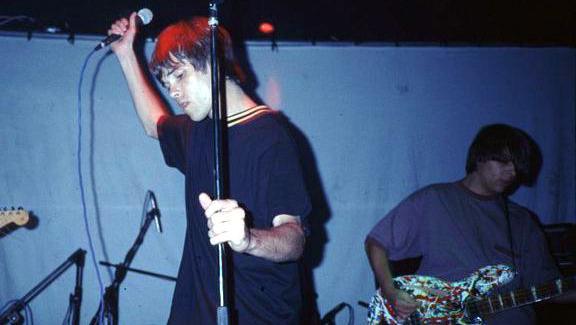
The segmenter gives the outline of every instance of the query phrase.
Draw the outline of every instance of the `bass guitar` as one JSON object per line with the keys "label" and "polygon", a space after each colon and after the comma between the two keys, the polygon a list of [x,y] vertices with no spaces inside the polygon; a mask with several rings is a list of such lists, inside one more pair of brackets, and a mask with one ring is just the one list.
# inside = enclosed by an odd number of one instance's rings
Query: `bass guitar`
{"label": "bass guitar", "polygon": [[492,290],[511,281],[514,276],[512,269],[504,264],[483,267],[461,281],[449,282],[431,276],[412,275],[402,276],[394,278],[394,283],[397,288],[410,294],[419,304],[417,310],[406,319],[399,320],[390,302],[383,298],[379,289],[370,301],[368,317],[368,324],[483,324],[485,319],[492,314],[552,298],[576,288],[576,277],[560,279],[538,286],[514,290],[504,294],[489,294]]}

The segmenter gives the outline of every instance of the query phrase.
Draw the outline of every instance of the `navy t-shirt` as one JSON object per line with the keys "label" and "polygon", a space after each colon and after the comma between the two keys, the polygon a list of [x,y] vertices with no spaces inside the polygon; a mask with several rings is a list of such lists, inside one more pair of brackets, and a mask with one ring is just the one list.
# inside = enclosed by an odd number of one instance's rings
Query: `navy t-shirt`
{"label": "navy t-shirt", "polygon": [[[182,115],[163,119],[158,127],[160,143],[166,164],[180,170],[185,176],[187,228],[182,258],[172,304],[169,324],[205,324],[216,323],[216,309],[219,301],[218,286],[218,262],[217,247],[210,245],[206,218],[198,200],[198,195],[202,192],[213,194],[213,148],[212,119],[194,123],[188,116]],[[247,213],[248,226],[261,229],[271,228],[273,218],[280,214],[299,216],[305,228],[310,205],[295,144],[282,124],[282,120],[276,112],[261,107],[236,114],[228,118],[229,197],[238,201]],[[232,284],[228,287],[231,301],[235,310],[230,310],[232,323],[247,324],[298,324],[301,305],[299,262],[278,263],[229,250],[233,272],[229,272]]]}

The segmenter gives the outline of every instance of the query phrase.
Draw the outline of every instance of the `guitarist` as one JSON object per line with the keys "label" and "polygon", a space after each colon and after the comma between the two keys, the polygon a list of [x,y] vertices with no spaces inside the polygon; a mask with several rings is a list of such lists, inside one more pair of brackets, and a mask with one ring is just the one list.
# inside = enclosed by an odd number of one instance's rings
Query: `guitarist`
{"label": "guitarist", "polygon": [[[413,193],[387,214],[371,231],[366,238],[365,245],[370,264],[378,282],[381,296],[390,303],[398,319],[405,319],[417,309],[418,302],[407,293],[396,288],[393,284],[389,261],[422,257],[416,274],[432,276],[448,281],[458,281],[487,265],[504,264],[512,267],[516,272],[512,281],[500,289],[504,292],[560,278],[560,274],[550,253],[537,220],[526,208],[507,200],[506,196],[519,186],[533,184],[541,164],[541,155],[536,143],[522,130],[502,124],[484,126],[476,136],[469,149],[466,166],[466,177],[456,182],[430,185]],[[498,313],[487,320],[487,324],[533,324],[537,321],[532,306],[525,306]]]}

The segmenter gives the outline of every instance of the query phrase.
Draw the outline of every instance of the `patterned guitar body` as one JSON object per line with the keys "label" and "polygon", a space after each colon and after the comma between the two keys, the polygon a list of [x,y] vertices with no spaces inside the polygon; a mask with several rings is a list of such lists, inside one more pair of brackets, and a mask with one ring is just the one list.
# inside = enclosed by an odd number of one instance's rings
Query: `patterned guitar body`
{"label": "patterned guitar body", "polygon": [[512,280],[514,274],[511,268],[505,265],[495,265],[481,268],[463,280],[455,282],[449,282],[429,276],[410,275],[394,278],[395,286],[411,295],[420,305],[417,309],[409,318],[402,321],[396,319],[396,314],[391,304],[377,292],[372,298],[369,309],[368,324],[482,324],[482,320],[474,315],[468,315],[465,306],[465,302],[479,296],[487,295],[491,290]]}

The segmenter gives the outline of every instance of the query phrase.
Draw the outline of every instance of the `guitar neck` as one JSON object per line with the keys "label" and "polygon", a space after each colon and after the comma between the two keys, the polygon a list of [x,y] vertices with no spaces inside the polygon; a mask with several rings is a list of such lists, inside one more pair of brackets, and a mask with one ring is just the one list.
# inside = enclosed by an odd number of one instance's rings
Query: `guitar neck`
{"label": "guitar neck", "polygon": [[560,295],[572,289],[576,289],[576,277],[570,277],[568,278],[560,279],[541,285],[528,288],[518,289],[505,294],[497,294],[478,300],[472,301],[466,304],[467,309],[471,314],[480,315],[487,315],[522,306],[527,305],[552,298]]}

